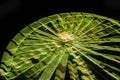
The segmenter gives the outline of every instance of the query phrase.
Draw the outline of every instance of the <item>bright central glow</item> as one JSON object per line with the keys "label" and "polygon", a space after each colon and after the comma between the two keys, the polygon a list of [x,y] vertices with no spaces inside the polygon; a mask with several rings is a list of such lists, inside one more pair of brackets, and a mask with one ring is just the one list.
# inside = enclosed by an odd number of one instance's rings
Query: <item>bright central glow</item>
{"label": "bright central glow", "polygon": [[62,42],[67,42],[73,40],[72,36],[70,35],[66,32],[63,32],[59,34],[60,38],[64,41]]}

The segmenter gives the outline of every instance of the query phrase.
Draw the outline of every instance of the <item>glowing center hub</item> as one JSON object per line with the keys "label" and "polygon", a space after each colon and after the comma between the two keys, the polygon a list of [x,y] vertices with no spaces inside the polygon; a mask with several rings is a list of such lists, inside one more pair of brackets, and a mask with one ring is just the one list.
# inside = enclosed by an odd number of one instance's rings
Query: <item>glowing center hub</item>
{"label": "glowing center hub", "polygon": [[73,37],[66,32],[63,32],[59,34],[60,38],[64,41],[62,42],[67,42],[73,40]]}

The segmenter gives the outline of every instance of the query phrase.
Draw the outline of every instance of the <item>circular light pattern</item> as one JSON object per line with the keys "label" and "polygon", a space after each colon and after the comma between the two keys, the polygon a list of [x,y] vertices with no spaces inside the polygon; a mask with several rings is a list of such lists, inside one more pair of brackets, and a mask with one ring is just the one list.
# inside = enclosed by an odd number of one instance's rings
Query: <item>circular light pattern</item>
{"label": "circular light pattern", "polygon": [[20,31],[9,43],[3,55],[1,62],[0,69],[1,79],[4,80],[119,80],[120,78],[120,26],[120,22],[116,20],[102,16],[94,14],[79,12],[73,12],[69,13],[65,13],[55,14],[51,16],[46,17],[36,21],[30,24]]}

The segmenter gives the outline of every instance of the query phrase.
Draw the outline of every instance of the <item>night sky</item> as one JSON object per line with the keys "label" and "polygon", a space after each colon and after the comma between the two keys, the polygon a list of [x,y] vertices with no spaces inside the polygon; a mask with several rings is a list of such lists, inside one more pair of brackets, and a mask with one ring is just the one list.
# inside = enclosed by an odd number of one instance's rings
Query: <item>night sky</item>
{"label": "night sky", "polygon": [[74,1],[66,0],[48,0],[49,1],[45,0],[0,0],[0,54],[1,54],[0,56],[2,56],[2,54],[5,49],[5,48],[10,40],[22,29],[26,26],[35,21],[44,17],[46,17],[57,13],[72,12],[83,12],[92,13],[96,14],[101,15],[112,18],[119,20],[120,20],[120,0],[72,0]]}

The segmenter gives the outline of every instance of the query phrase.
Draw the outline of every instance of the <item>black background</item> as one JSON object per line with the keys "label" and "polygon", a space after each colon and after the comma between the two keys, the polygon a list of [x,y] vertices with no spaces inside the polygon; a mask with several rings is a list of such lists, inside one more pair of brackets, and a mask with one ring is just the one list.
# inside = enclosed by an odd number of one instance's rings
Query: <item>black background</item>
{"label": "black background", "polygon": [[5,49],[5,48],[10,40],[22,29],[29,24],[35,21],[44,17],[58,13],[71,12],[83,12],[92,13],[96,14],[101,15],[112,18],[119,20],[120,20],[120,0],[72,0],[74,1],[66,0],[32,0],[0,0],[0,54],[2,57],[2,54]]}

